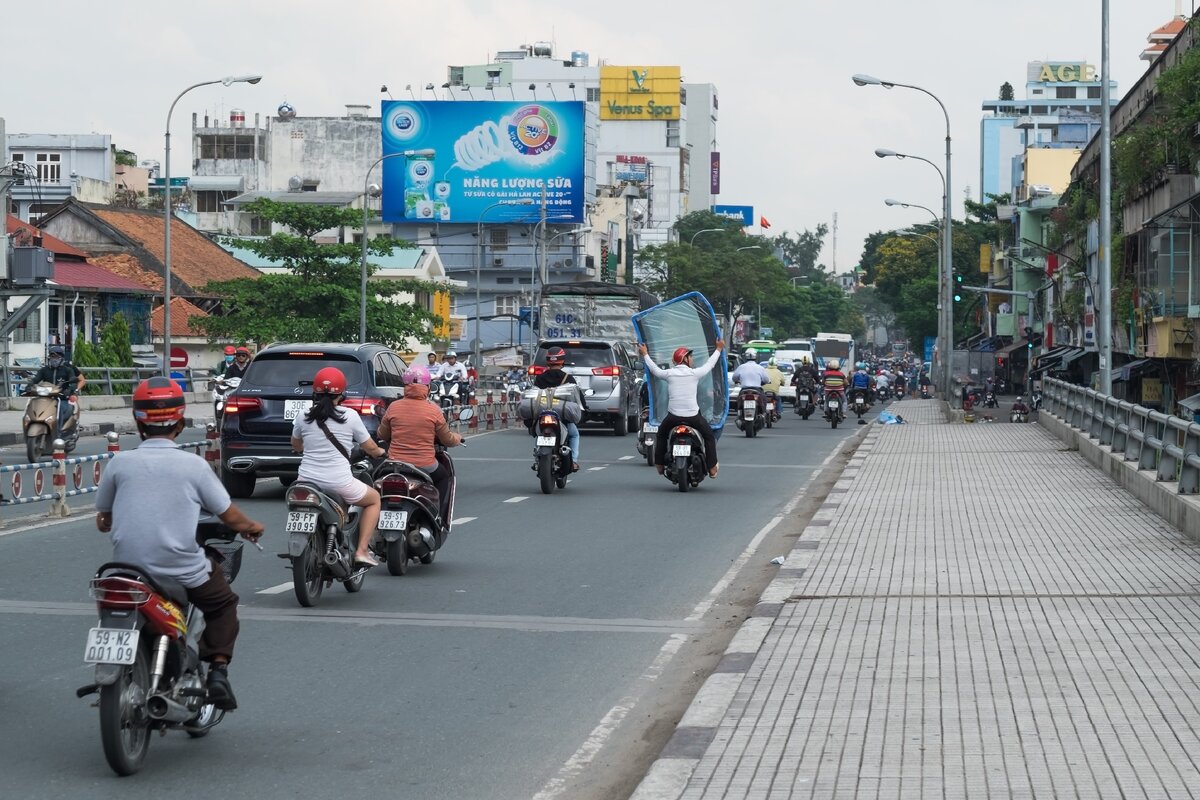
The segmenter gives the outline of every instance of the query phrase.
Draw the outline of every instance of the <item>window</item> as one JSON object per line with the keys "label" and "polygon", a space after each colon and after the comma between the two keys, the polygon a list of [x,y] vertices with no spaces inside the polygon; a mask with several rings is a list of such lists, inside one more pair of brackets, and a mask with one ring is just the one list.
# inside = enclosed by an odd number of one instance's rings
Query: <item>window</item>
{"label": "window", "polygon": [[507,228],[501,227],[494,227],[489,229],[489,242],[493,250],[500,251],[507,250],[509,242],[509,233]]}
{"label": "window", "polygon": [[1075,99],[1077,95],[1076,92],[1076,87],[1073,86],[1069,87],[1056,87],[1056,98],[1061,99]]}
{"label": "window", "polygon": [[1090,99],[1098,99],[1102,97],[1102,87],[1098,86],[1093,87],[1087,87],[1087,97]]}
{"label": "window", "polygon": [[59,183],[61,179],[61,171],[60,154],[56,153],[37,153],[35,157],[35,162],[38,180],[44,183]]}
{"label": "window", "polygon": [[223,204],[238,193],[233,191],[198,191],[194,193],[194,210],[199,213],[214,213],[225,211]]}
{"label": "window", "polygon": [[41,309],[32,312],[12,331],[12,341],[16,342],[33,343],[41,343]]}
{"label": "window", "polygon": [[600,98],[600,89],[597,87],[588,87],[586,90],[586,101],[591,102],[599,102]]}
{"label": "window", "polygon": [[249,225],[250,231],[250,235],[257,236],[268,236],[272,233],[270,221],[261,217],[251,215]]}
{"label": "window", "polygon": [[1031,95],[1041,95],[1043,94],[1043,90],[1041,89],[1035,89],[1031,90]]}
{"label": "window", "polygon": [[498,277],[495,281],[499,284],[514,284],[514,277]]}
{"label": "window", "polygon": [[257,155],[255,149],[255,141],[253,135],[208,135],[200,137],[200,158],[205,159],[236,159],[249,160],[263,157],[263,144],[260,140]]}
{"label": "window", "polygon": [[495,315],[517,315],[519,306],[519,298],[514,295],[504,295],[495,297]]}
{"label": "window", "polygon": [[375,383],[377,387],[402,386],[401,371],[397,371],[397,365],[389,353],[379,353],[374,360]]}
{"label": "window", "polygon": [[680,147],[680,122],[677,120],[668,120],[666,123],[666,147]]}

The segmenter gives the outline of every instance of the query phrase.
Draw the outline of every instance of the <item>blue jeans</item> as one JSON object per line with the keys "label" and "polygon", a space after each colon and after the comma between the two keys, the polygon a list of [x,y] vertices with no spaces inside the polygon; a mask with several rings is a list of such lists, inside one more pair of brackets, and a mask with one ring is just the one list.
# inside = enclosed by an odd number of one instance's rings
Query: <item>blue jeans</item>
{"label": "blue jeans", "polygon": [[568,432],[567,437],[567,443],[571,451],[573,461],[577,463],[579,459],[579,452],[580,434],[576,423],[566,423]]}

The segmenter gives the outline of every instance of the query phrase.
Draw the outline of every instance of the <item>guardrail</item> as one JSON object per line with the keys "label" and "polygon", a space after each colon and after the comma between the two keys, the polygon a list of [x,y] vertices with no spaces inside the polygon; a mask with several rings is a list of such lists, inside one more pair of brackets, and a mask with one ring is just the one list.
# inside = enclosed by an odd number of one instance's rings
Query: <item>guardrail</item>
{"label": "guardrail", "polygon": [[[103,472],[103,463],[113,458],[120,450],[118,433],[110,432],[107,436],[107,451],[102,454],[67,458],[64,441],[55,439],[52,459],[48,461],[0,467],[0,474],[10,474],[7,493],[0,500],[0,507],[22,505],[49,500],[52,504],[47,516],[57,518],[71,516],[71,508],[65,503],[68,498],[97,492]],[[206,432],[206,438],[197,442],[177,443],[176,449],[202,451],[206,461],[214,471],[219,469],[219,449],[216,427],[209,423]],[[31,473],[33,495],[22,496],[25,489],[24,473]],[[46,471],[51,473],[52,492],[44,493]],[[84,464],[91,464],[91,485],[84,486],[86,473]],[[73,488],[68,488],[68,467],[70,467],[70,481]],[[4,519],[0,516],[0,527],[4,526]]]}
{"label": "guardrail", "polygon": [[1046,378],[1043,382],[1043,408],[1119,455],[1127,462],[1136,462],[1138,470],[1155,470],[1157,482],[1177,481],[1179,494],[1200,494],[1200,424],[1097,392],[1089,388]]}
{"label": "guardrail", "polygon": [[[89,385],[103,387],[105,394],[130,394],[135,386],[142,380],[161,374],[161,369],[157,367],[79,367]],[[38,367],[25,368],[10,366],[0,367],[0,380],[3,384],[5,396],[18,396],[37,371]],[[214,378],[211,369],[180,368],[172,370],[173,374],[182,375],[175,380],[183,381],[189,391],[201,391],[208,388],[210,383]],[[120,390],[114,393],[114,385]]]}
{"label": "guardrail", "polygon": [[[470,434],[487,431],[508,429],[522,424],[517,415],[517,402],[497,398],[495,391],[486,391],[481,399],[473,396],[467,405],[455,405],[443,409],[444,416],[451,429],[461,433],[464,429]],[[468,407],[475,411],[466,422],[459,418],[463,409]]]}

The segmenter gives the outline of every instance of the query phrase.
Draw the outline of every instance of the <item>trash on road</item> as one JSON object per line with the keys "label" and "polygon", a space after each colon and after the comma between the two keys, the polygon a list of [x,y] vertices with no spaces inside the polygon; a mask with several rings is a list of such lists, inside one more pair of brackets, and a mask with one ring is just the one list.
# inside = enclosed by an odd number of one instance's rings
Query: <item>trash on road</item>
{"label": "trash on road", "polygon": [[785,562],[785,557],[779,556],[771,559],[770,563],[774,565],[783,565]]}

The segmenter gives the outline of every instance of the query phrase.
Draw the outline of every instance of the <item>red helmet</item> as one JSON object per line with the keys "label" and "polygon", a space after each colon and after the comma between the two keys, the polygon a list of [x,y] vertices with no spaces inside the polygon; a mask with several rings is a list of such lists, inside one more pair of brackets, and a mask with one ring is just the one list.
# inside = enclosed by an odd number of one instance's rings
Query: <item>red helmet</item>
{"label": "red helmet", "polygon": [[249,349],[243,346],[236,348],[235,355],[242,355],[251,356]]}
{"label": "red helmet", "polygon": [[324,367],[317,372],[313,381],[313,393],[325,393],[339,395],[345,392],[347,382],[344,373],[335,367]]}
{"label": "red helmet", "polygon": [[693,351],[691,349],[684,347],[677,347],[673,353],[672,360],[674,364],[683,364],[686,359],[691,356]]}
{"label": "red helmet", "polygon": [[565,364],[566,352],[562,347],[555,346],[550,348],[547,352],[546,359],[548,365],[556,365],[560,366]]}
{"label": "red helmet", "polygon": [[229,345],[224,348],[224,355],[234,355],[236,350],[234,346]]}
{"label": "red helmet", "polygon": [[132,398],[133,416],[138,423],[153,426],[172,426],[183,420],[186,407],[186,402],[183,392],[176,382],[160,376],[150,378],[141,382],[134,391]]}

